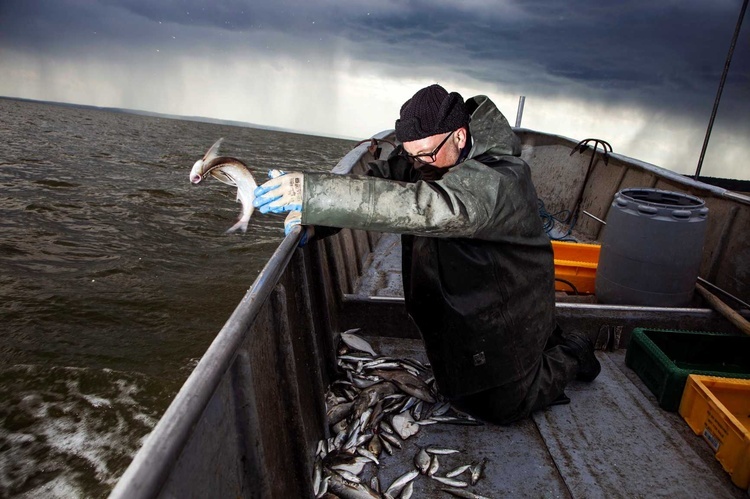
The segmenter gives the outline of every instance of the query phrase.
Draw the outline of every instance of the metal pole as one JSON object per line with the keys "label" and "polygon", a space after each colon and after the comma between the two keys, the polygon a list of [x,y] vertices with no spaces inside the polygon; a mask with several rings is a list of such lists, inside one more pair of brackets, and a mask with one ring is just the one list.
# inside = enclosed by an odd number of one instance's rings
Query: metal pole
{"label": "metal pole", "polygon": [[733,37],[731,42],[730,47],[717,93],[709,123],[695,174],[694,178],[696,181],[699,177],[710,136],[722,93],[734,50],[739,34],[742,22],[748,5],[748,0],[744,0]]}
{"label": "metal pole", "polygon": [[523,111],[525,100],[525,96],[520,96],[518,106],[517,114],[515,123],[515,127],[517,128],[521,126]]}

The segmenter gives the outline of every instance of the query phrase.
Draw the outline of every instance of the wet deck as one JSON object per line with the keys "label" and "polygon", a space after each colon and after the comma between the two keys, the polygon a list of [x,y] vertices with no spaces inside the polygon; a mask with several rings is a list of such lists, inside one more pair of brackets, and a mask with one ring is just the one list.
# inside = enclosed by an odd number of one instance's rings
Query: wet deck
{"label": "wet deck", "polygon": [[[597,353],[602,365],[602,374],[592,383],[573,382],[565,391],[572,400],[569,405],[552,407],[537,413],[530,419],[505,427],[492,425],[462,426],[439,424],[422,427],[420,432],[406,441],[402,449],[381,458],[379,477],[385,487],[414,467],[412,460],[420,448],[431,445],[459,449],[461,453],[439,457],[440,463],[439,476],[461,465],[487,459],[484,477],[474,486],[464,489],[488,497],[562,497],[585,498],[610,497],[691,497],[734,498],[747,497],[746,492],[735,486],[703,440],[694,434],[678,414],[667,412],[658,407],[656,399],[624,363],[624,351]],[[426,360],[420,340],[384,338],[370,338],[375,350],[382,354]],[[414,484],[414,497],[450,497],[441,491],[446,485],[419,475]]]}
{"label": "wet deck", "polygon": [[[401,475],[413,469],[412,459],[421,447],[432,445],[461,449],[461,453],[440,457],[440,476],[461,465],[487,459],[485,475],[476,486],[464,489],[486,497],[563,497],[586,498],[609,497],[747,497],[747,493],[735,486],[703,440],[694,434],[678,413],[665,412],[634,372],[624,365],[625,350],[596,353],[602,364],[602,373],[592,384],[574,382],[565,390],[572,401],[569,405],[552,407],[535,414],[529,419],[507,427],[487,425],[477,427],[442,424],[426,426],[406,442],[403,449],[382,459],[378,475],[384,488]],[[369,273],[361,279],[357,294],[361,296],[402,296],[400,269],[400,246],[398,236],[384,234],[373,253],[379,256],[369,266]],[[369,337],[379,354],[427,360],[420,340]],[[414,483],[414,497],[449,497],[439,489],[447,486],[420,475]]]}

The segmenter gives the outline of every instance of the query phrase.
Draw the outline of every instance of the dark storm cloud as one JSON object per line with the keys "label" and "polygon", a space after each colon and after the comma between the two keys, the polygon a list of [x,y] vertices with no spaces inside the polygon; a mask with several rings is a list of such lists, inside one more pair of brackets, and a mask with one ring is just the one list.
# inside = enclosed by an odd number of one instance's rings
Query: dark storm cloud
{"label": "dark storm cloud", "polygon": [[[704,116],[712,104],[740,8],[740,1],[712,3],[607,2],[593,1],[569,2],[564,9],[556,0],[523,1],[514,19],[484,11],[478,14],[437,7],[429,17],[416,9],[403,14],[394,23],[386,16],[378,23],[361,24],[358,36],[362,39],[380,39],[394,50],[408,54],[415,50],[422,56],[417,60],[432,64],[446,60],[453,68],[462,68],[478,79],[512,87],[519,93],[527,89],[548,94],[558,93],[561,87],[571,82],[610,101],[635,101],[648,106],[669,107],[688,114],[694,111]],[[746,26],[738,43],[726,90],[750,102],[750,27]],[[404,65],[415,63],[404,59]]]}
{"label": "dark storm cloud", "polygon": [[[354,0],[338,2],[291,0],[264,2],[245,2],[237,0],[201,1],[104,0],[97,2],[3,0],[0,10],[0,43],[10,47],[30,47],[52,52],[76,49],[96,43],[139,47],[174,39],[182,51],[203,47],[220,47],[222,34],[234,34],[233,41],[250,40],[259,33],[275,33],[285,36],[284,50],[295,46],[326,51],[325,43],[344,40],[344,49],[357,60],[387,63],[396,72],[423,74],[429,67],[446,67],[519,94],[565,95],[664,110],[705,120],[711,108],[742,0],[659,2],[637,0],[625,2],[534,0],[503,2],[476,0],[463,2],[409,1],[400,4]],[[750,94],[750,26],[743,27],[724,93],[737,104],[722,110],[727,119],[747,121]]]}

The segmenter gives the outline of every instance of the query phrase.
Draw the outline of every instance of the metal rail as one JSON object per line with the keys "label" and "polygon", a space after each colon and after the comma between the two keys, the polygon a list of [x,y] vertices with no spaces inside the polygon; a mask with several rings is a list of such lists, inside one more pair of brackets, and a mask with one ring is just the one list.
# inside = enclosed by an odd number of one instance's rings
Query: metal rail
{"label": "metal rail", "polygon": [[232,364],[250,328],[281,277],[295,251],[302,236],[302,229],[298,226],[283,240],[214,340],[130,465],[111,493],[110,498],[150,498],[158,496],[170,474],[171,469],[188,441],[193,430],[227,370]]}
{"label": "metal rail", "polygon": [[[609,157],[622,163],[628,168],[634,168],[653,174],[661,179],[674,183],[689,189],[694,189],[707,192],[716,197],[723,198],[745,205],[750,206],[750,196],[732,191],[696,180],[691,176],[686,176],[656,165],[652,164],[624,155],[612,152]],[[568,147],[573,150],[579,141],[560,135],[547,133],[525,128],[515,128],[514,133],[521,135],[526,135],[554,141],[561,146]]]}
{"label": "metal rail", "polygon": [[730,45],[727,57],[720,81],[711,115],[704,140],[695,174],[693,179],[698,180],[707,148],[723,90],[729,69],[732,60],[733,54],[748,4],[748,0],[744,0]]}
{"label": "metal rail", "polygon": [[521,127],[521,125],[523,113],[525,101],[525,96],[520,96],[517,110],[517,114],[516,118],[515,125],[516,128]]}

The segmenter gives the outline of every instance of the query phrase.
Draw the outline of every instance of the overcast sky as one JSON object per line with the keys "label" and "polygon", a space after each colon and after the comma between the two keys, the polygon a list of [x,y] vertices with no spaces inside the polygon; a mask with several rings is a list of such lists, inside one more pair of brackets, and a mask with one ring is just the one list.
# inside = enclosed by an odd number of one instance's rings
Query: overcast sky
{"label": "overcast sky", "polygon": [[[392,126],[402,103],[423,86],[436,82],[467,97],[481,93],[490,96],[514,124],[519,95],[527,96],[522,126],[577,139],[595,137],[609,141],[615,151],[686,174],[695,170],[742,0],[659,0],[609,1],[507,0],[422,1],[368,0],[213,0],[0,0],[0,95],[219,118],[294,129],[314,134],[364,138]],[[750,179],[750,22],[744,21],[701,174]]]}

